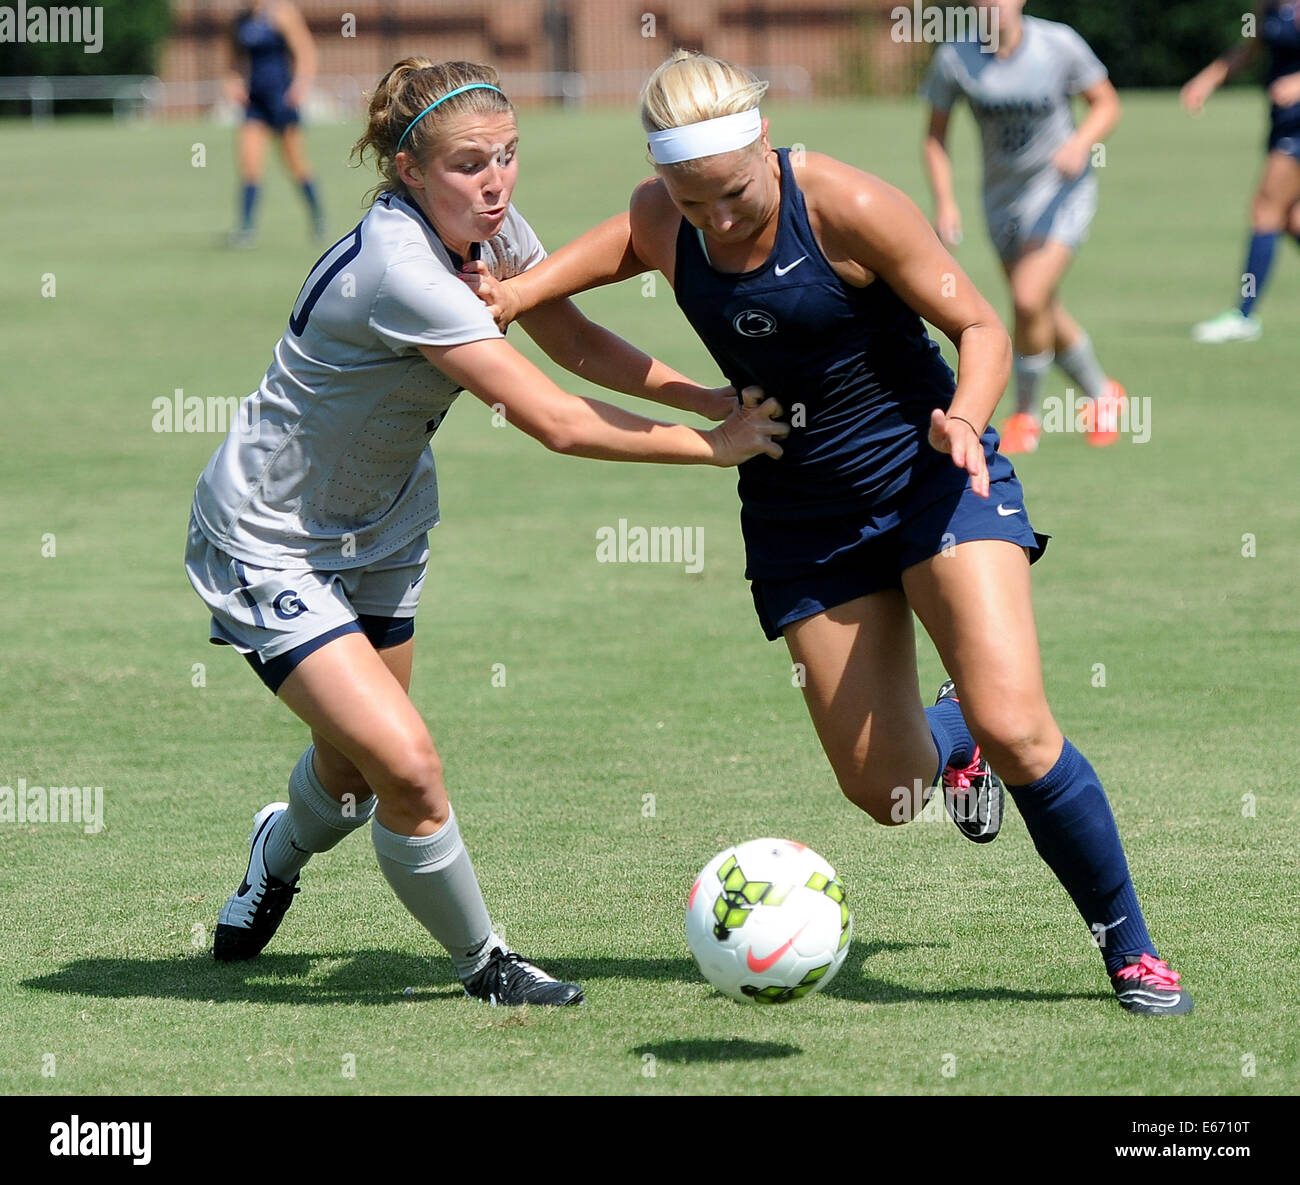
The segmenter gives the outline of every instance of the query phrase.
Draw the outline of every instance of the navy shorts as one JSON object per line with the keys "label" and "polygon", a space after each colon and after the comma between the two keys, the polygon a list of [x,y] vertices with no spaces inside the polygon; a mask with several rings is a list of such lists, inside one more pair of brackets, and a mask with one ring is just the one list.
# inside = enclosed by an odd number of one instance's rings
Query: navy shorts
{"label": "navy shorts", "polygon": [[[278,694],[279,688],[297,666],[312,653],[344,634],[359,632],[364,634],[377,651],[400,645],[414,637],[414,617],[398,618],[364,614],[359,614],[356,620],[303,643],[269,661],[264,661],[254,652],[245,653],[244,657],[257,675],[273,694]],[[221,643],[222,639],[214,637],[211,641]]]}
{"label": "navy shorts", "polygon": [[902,571],[959,543],[989,539],[1010,541],[1027,549],[1031,564],[1042,556],[1050,536],[1037,533],[1029,523],[1021,484],[1014,475],[991,483],[989,498],[980,498],[966,486],[918,511],[890,530],[865,536],[849,549],[836,545],[844,538],[845,522],[801,524],[806,532],[824,531],[833,560],[795,578],[751,581],[751,590],[759,621],[769,642],[779,639],[785,626],[861,597],[902,586]]}
{"label": "navy shorts", "polygon": [[245,119],[251,119],[267,124],[273,131],[280,132],[300,122],[300,114],[297,108],[287,102],[285,91],[252,91],[249,96],[245,111]]}
{"label": "navy shorts", "polygon": [[1270,135],[1268,146],[1269,152],[1278,151],[1285,153],[1300,163],[1300,129],[1291,129],[1286,131],[1276,131]]}

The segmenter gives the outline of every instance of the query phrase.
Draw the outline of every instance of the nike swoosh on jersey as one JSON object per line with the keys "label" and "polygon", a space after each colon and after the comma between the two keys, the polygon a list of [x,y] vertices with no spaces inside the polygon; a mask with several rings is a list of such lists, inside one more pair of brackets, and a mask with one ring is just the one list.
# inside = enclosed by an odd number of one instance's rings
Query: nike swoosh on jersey
{"label": "nike swoosh on jersey", "polygon": [[746,961],[750,970],[756,973],[764,972],[774,965],[792,946],[808,923],[805,923],[792,937],[768,957],[760,959],[755,958],[752,948],[747,952]]}
{"label": "nike swoosh on jersey", "polygon": [[792,263],[783,267],[778,265],[774,268],[774,272],[777,277],[781,277],[794,269],[807,259],[807,256],[805,255]]}
{"label": "nike swoosh on jersey", "polygon": [[1001,516],[1005,517],[1020,513],[1023,508],[1019,507],[1007,509],[1003,504],[999,504],[997,508],[997,513]]}

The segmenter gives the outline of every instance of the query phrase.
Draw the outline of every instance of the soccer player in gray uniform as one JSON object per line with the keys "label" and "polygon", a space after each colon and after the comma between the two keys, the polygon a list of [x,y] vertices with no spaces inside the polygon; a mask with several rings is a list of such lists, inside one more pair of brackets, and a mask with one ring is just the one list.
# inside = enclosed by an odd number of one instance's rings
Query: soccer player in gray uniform
{"label": "soccer player in gray uniform", "polygon": [[220,913],[213,951],[220,961],[252,958],[270,941],[292,901],[303,865],[369,822],[380,868],[404,906],[449,953],[468,994],[497,1004],[581,1002],[581,986],[556,981],[496,937],[444,785],[439,755],[408,693],[412,669],[414,618],[429,553],[426,534],[438,521],[438,488],[429,441],[461,389],[467,389],[548,448],[568,455],[626,461],[735,465],[760,453],[780,456],[778,406],[755,391],[700,387],[586,319],[570,302],[556,303],[520,323],[555,361],[602,385],[726,422],[708,431],[650,420],[615,407],[566,394],[512,347],[457,271],[480,258],[502,280],[537,264],[547,253],[510,201],[517,175],[515,114],[491,67],[410,57],[379,81],[355,155],[375,157],[384,181],[365,219],[320,258],[304,282],[268,371],[197,482],[185,565],[191,581],[212,613],[211,640],[239,650],[272,692],[310,727],[312,740],[289,776],[288,801],[272,803],[255,815],[248,870]]}
{"label": "soccer player in gray uniform", "polygon": [[[1096,212],[1098,183],[1092,168],[1092,152],[1118,124],[1121,104],[1104,66],[1078,34],[1066,25],[1022,15],[1025,0],[998,0],[983,7],[994,7],[996,40],[953,42],[938,48],[920,91],[931,107],[924,157],[935,202],[935,227],[946,245],[960,243],[962,227],[946,142],[952,108],[960,97],[966,97],[981,132],[984,164],[983,190],[987,226],[1011,286],[1014,309],[1016,411],[1002,427],[1001,452],[1011,454],[1034,451],[1041,437],[1041,390],[1055,361],[1086,400],[1087,439],[1091,445],[1109,445],[1118,439],[1117,422],[1126,392],[1102,370],[1090,338],[1063,306],[1057,291]],[[1070,101],[1081,94],[1090,108],[1084,122],[1076,128]]]}

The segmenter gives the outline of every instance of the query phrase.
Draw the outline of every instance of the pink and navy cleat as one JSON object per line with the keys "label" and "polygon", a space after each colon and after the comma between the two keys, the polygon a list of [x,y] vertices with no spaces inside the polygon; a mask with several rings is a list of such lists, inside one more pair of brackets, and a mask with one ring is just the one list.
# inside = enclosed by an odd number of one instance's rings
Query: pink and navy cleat
{"label": "pink and navy cleat", "polygon": [[1128,963],[1110,978],[1121,1007],[1129,1011],[1146,1015],[1175,1015],[1189,1013],[1193,1010],[1193,998],[1179,985],[1180,975],[1169,967],[1165,961],[1144,953],[1139,956],[1134,955],[1126,956]]}
{"label": "pink and navy cleat", "polygon": [[[960,832],[974,843],[989,843],[997,837],[1002,821],[1005,795],[1003,783],[993,771],[976,745],[970,764],[960,768],[950,764],[942,774],[945,806]],[[936,703],[946,698],[957,699],[953,681],[948,680],[940,688]]]}

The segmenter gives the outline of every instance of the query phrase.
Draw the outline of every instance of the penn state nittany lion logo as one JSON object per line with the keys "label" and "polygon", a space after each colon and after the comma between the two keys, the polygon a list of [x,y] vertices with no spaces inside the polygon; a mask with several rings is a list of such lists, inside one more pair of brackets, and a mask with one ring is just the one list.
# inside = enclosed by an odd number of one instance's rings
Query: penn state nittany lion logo
{"label": "penn state nittany lion logo", "polygon": [[281,619],[290,620],[306,612],[307,608],[299,598],[296,590],[284,590],[273,599],[272,606],[273,610]]}
{"label": "penn state nittany lion logo", "polygon": [[769,313],[758,309],[749,309],[741,312],[733,320],[733,328],[741,335],[752,338],[762,337],[770,335],[777,331],[777,322]]}

